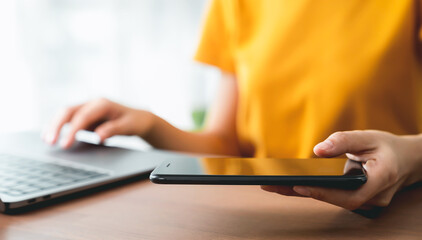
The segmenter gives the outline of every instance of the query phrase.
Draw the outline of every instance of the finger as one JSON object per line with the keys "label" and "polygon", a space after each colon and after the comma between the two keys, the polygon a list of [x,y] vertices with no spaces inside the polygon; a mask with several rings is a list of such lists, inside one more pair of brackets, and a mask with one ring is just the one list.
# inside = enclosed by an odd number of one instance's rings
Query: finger
{"label": "finger", "polygon": [[357,209],[362,204],[356,200],[352,200],[353,192],[349,190],[335,189],[318,187],[300,186],[296,186],[292,189],[302,196],[309,197],[322,201],[338,206],[351,210]]}
{"label": "finger", "polygon": [[365,131],[349,131],[345,132],[337,132],[331,135],[324,141],[318,144],[314,148],[314,152],[317,156],[324,157],[333,157],[341,155],[347,153],[362,153],[370,151],[375,149],[377,142],[373,134]]}
{"label": "finger", "polygon": [[126,118],[122,117],[115,120],[105,122],[96,128],[95,131],[100,137],[101,142],[104,142],[104,140],[115,135],[119,135],[127,134],[128,124],[129,126],[128,120],[127,122]]}
{"label": "finger", "polygon": [[384,190],[389,186],[384,185],[388,180],[385,174],[382,174],[382,168],[377,167],[378,162],[371,160],[366,163],[366,169],[368,173],[368,181],[360,188],[356,190],[347,190],[330,188],[302,186],[297,186],[293,187],[294,191],[303,196],[307,196],[319,200],[326,202],[351,210],[357,209],[358,208],[365,204],[376,195]]}
{"label": "finger", "polygon": [[43,140],[52,145],[56,143],[58,139],[61,130],[64,125],[65,124],[69,122],[76,111],[78,111],[82,105],[75,105],[77,106],[70,107],[63,110],[56,115],[53,120],[47,131],[43,134]]}
{"label": "finger", "polygon": [[402,184],[401,183],[397,183],[392,187],[388,188],[383,191],[380,192],[375,196],[367,202],[368,205],[381,207],[385,207],[389,205],[395,194],[400,188]]}
{"label": "finger", "polygon": [[347,153],[345,154],[348,159],[353,160],[359,162],[365,162],[369,160],[371,160],[377,158],[377,156],[374,151],[369,151],[371,152],[355,154]]}
{"label": "finger", "polygon": [[260,187],[262,188],[260,189],[266,190],[264,191],[272,192],[287,196],[303,196],[294,191],[292,186],[280,186],[268,185],[264,185]]}
{"label": "finger", "polygon": [[65,148],[69,148],[74,142],[75,136],[78,131],[87,128],[91,125],[106,117],[107,115],[107,106],[98,102],[93,102],[93,103],[85,105],[78,111],[74,115],[70,123],[70,129],[68,134],[61,144],[61,147]]}

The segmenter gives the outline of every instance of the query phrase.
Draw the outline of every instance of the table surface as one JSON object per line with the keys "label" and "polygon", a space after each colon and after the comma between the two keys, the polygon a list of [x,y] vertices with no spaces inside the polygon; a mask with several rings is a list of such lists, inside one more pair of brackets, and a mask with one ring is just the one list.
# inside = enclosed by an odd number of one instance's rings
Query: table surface
{"label": "table surface", "polygon": [[258,186],[216,186],[182,185],[158,185],[150,183],[147,178],[86,195],[26,212],[12,215],[0,215],[0,239],[175,239],[338,239],[363,237],[371,239],[422,239],[422,188],[418,187],[404,191],[397,195],[390,206],[382,211],[378,217],[373,219],[321,202],[304,198],[282,196],[262,191]]}

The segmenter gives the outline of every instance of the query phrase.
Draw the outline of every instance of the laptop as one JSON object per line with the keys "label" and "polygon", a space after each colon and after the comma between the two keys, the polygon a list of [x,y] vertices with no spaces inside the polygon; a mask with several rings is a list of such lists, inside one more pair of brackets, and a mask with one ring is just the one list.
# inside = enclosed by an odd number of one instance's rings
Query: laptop
{"label": "laptop", "polygon": [[164,160],[181,157],[184,155],[157,150],[149,150],[143,149],[142,151],[81,142],[77,142],[70,150],[63,150],[58,147],[49,146],[42,141],[38,132],[23,132],[17,133],[0,134],[0,212],[8,212],[49,200],[108,184],[148,174]]}

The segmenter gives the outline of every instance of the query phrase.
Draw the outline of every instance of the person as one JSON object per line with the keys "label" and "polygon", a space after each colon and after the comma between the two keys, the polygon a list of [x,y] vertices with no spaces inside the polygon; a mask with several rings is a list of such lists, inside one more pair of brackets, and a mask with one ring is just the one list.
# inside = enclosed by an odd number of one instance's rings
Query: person
{"label": "person", "polygon": [[61,144],[65,148],[72,145],[76,132],[104,120],[95,130],[102,140],[117,134],[138,135],[157,148],[180,151],[239,156],[304,158],[316,156],[321,157],[332,157],[346,154],[348,158],[362,162],[368,176],[368,182],[356,190],[345,190],[300,186],[291,187],[275,186],[261,186],[265,190],[281,194],[315,198],[348,209],[366,209],[375,206],[387,206],[396,192],[402,188],[421,181],[422,171],[421,98],[421,35],[420,27],[421,6],[418,0],[386,1],[382,0],[362,1],[354,0],[340,1],[332,0],[322,1],[306,0],[302,1],[242,0],[214,0],[205,21],[202,36],[195,58],[200,62],[218,67],[222,73],[218,95],[209,112],[204,130],[200,132],[188,132],[176,128],[164,120],[148,111],[133,109],[105,99],[99,99],[68,108],[58,114],[44,137],[50,144],[56,144],[60,130],[65,123],[70,123],[70,133]]}

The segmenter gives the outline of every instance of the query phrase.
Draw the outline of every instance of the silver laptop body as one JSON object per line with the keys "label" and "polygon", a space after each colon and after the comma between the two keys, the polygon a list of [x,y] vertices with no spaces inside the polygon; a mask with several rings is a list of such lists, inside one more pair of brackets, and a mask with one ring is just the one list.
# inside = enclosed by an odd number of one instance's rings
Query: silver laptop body
{"label": "silver laptop body", "polygon": [[62,150],[57,147],[51,147],[41,141],[39,132],[22,132],[24,133],[0,134],[0,212],[7,212],[34,204],[92,188],[149,173],[165,159],[182,157],[182,155],[157,150],[139,151],[114,147],[109,147],[79,142],[69,150]]}

